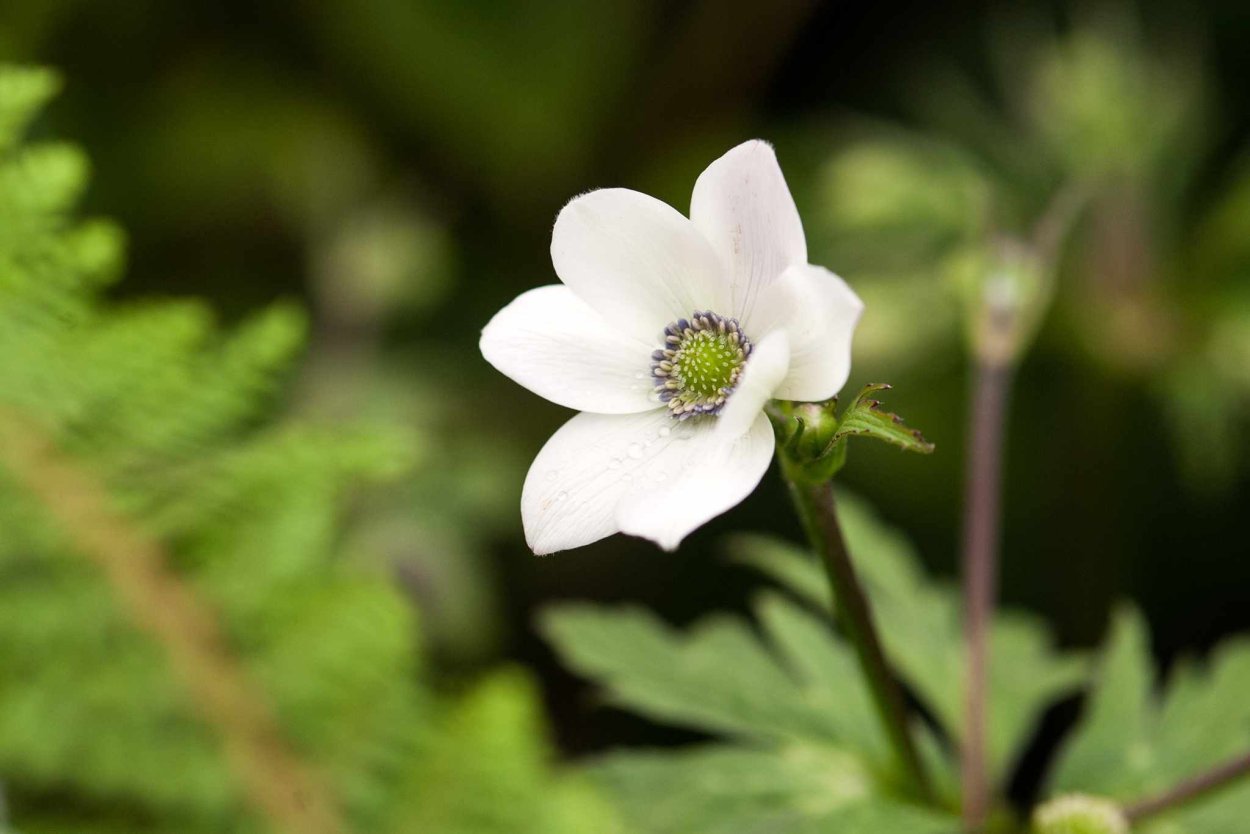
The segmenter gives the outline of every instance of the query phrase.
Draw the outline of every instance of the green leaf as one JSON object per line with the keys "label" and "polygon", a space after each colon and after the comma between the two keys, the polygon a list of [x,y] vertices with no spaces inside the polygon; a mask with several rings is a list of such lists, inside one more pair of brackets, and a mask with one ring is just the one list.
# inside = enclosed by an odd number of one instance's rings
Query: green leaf
{"label": "green leaf", "polygon": [[1063,791],[1076,791],[1123,798],[1150,785],[1150,771],[1155,767],[1146,734],[1151,699],[1150,690],[1153,675],[1145,627],[1139,615],[1133,609],[1123,609],[1114,618],[1106,651],[1099,665],[1094,691],[1087,704],[1078,731],[1067,744],[1054,778],[1055,787]]}
{"label": "green leaf", "polygon": [[[1127,802],[1160,792],[1250,749],[1250,640],[1236,640],[1217,649],[1203,666],[1187,661],[1178,663],[1166,688],[1157,694],[1145,623],[1137,612],[1125,606],[1115,616],[1099,668],[1096,683],[1077,729],[1061,752],[1051,783],[1051,791],[1096,793]],[[1250,818],[1250,782],[1234,786],[1134,827],[1135,832],[1166,834],[1236,834],[1245,830],[1245,821]]]}
{"label": "green leaf", "polygon": [[1246,822],[1250,817],[1250,781],[1243,781],[1228,787],[1193,805],[1182,808],[1135,827],[1134,831],[1143,834],[1245,834]]}
{"label": "green leaf", "polygon": [[546,768],[555,751],[544,736],[542,706],[536,685],[518,670],[494,674],[445,711],[410,775],[406,799],[382,830],[402,834],[433,831],[442,834],[618,834],[621,830],[610,805],[580,777],[549,780]]}
{"label": "green leaf", "polygon": [[1166,776],[1173,780],[1198,772],[1220,759],[1233,756],[1250,746],[1250,707],[1247,696],[1250,691],[1250,638],[1243,637],[1225,643],[1214,650],[1204,665],[1188,660],[1177,662],[1159,712],[1156,744],[1167,753],[1160,765]]}
{"label": "green leaf", "polygon": [[[912,546],[902,535],[880,522],[862,502],[847,494],[839,498],[839,515],[848,546],[869,596],[888,656],[904,680],[956,738],[963,736],[964,647],[958,590],[944,583],[935,583],[924,575]],[[1041,711],[1065,692],[1074,689],[1084,677],[1086,663],[1076,655],[1055,653],[1044,625],[1034,617],[1017,612],[999,611],[991,631],[990,761],[1000,778],[1027,741]],[[792,545],[761,537],[737,537],[733,543],[733,558],[765,573],[815,606],[831,610],[823,569],[810,553]]]}
{"label": "green leaf", "polygon": [[16,143],[20,138],[28,123],[61,86],[56,73],[40,68],[31,68],[0,64],[0,151]]}
{"label": "green leaf", "polygon": [[545,634],[572,668],[604,685],[609,701],[657,720],[758,741],[818,740],[836,744],[839,739],[839,722],[814,701],[766,649],[745,624],[726,617],[709,618],[684,635],[669,628],[652,615],[640,609],[605,609],[582,605],[564,605],[543,613],[541,624]]}
{"label": "green leaf", "polygon": [[899,415],[880,410],[881,403],[870,396],[878,392],[891,389],[890,385],[883,383],[874,383],[864,387],[841,415],[838,427],[834,434],[835,442],[851,436],[868,436],[897,446],[905,450],[925,454],[933,453],[935,446],[926,440],[920,432],[907,426]]}
{"label": "green leaf", "polygon": [[827,831],[843,834],[952,834],[956,823],[949,817],[878,797],[871,780],[853,758],[832,749],[794,744],[771,751],[715,745],[674,753],[668,751],[615,753],[591,768],[592,777],[614,797],[632,830],[654,834],[822,834]]}
{"label": "green leaf", "polygon": [[[893,791],[900,776],[851,649],[824,619],[794,601],[776,593],[764,593],[754,605],[767,645],[756,639],[746,627],[717,617],[682,635],[666,627],[646,613],[631,609],[606,610],[570,605],[546,612],[543,629],[570,666],[604,685],[609,702],[631,708],[658,721],[724,734],[754,744],[833,746],[855,756],[883,792]],[[925,755],[943,796],[953,801],[957,793],[953,764],[935,737],[917,723]]]}
{"label": "green leaf", "polygon": [[830,590],[828,579],[810,554],[796,545],[770,535],[751,533],[732,534],[727,540],[726,549],[731,561],[751,568],[769,577],[804,601],[822,610],[831,611]]}
{"label": "green leaf", "polygon": [[764,630],[780,655],[799,680],[806,693],[807,700],[827,715],[831,723],[836,725],[836,735],[845,746],[860,753],[866,761],[877,764],[883,772],[892,755],[881,732],[871,694],[866,687],[853,651],[835,634],[829,621],[820,619],[791,600],[775,593],[765,593],[757,602],[755,609]]}

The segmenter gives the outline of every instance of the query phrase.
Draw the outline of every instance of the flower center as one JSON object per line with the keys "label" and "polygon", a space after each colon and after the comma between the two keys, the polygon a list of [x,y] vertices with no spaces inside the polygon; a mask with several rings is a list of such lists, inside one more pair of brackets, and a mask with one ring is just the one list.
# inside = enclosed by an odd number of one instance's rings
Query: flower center
{"label": "flower center", "polygon": [[736,319],[723,317],[710,311],[696,312],[688,319],[680,319],[664,329],[664,346],[652,354],[652,374],[656,392],[669,409],[672,416],[680,420],[702,414],[717,414],[733,391],[752,349],[750,341],[742,331]]}

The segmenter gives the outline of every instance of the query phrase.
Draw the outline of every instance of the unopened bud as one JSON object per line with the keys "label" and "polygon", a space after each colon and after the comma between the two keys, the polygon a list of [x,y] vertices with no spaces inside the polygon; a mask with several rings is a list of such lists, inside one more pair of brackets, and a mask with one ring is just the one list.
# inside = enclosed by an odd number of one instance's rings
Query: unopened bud
{"label": "unopened bud", "polygon": [[797,457],[801,460],[814,460],[824,455],[832,442],[838,423],[834,410],[836,403],[835,399],[828,403],[800,403],[795,405],[793,415],[803,426],[803,432],[797,443]]}
{"label": "unopened bud", "polygon": [[791,475],[799,480],[816,482],[828,480],[845,462],[845,441],[835,443],[835,436],[839,425],[836,413],[837,397],[821,403],[778,402],[771,405],[768,413],[774,424],[782,459]]}
{"label": "unopened bud", "polygon": [[1051,268],[1038,250],[1024,239],[1000,238],[988,245],[951,262],[949,269],[963,288],[968,311],[969,339],[974,355],[983,363],[1001,366],[1014,364],[1034,338],[1050,302],[1053,288]]}
{"label": "unopened bud", "polygon": [[1123,812],[1115,802],[1101,798],[1075,794],[1056,798],[1040,806],[1033,814],[1033,834],[1129,834],[1129,824]]}

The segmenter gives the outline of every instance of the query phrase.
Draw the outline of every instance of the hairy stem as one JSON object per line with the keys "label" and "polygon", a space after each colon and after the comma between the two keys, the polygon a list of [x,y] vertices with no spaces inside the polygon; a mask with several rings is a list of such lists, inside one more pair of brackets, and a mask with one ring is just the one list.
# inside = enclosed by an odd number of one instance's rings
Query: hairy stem
{"label": "hairy stem", "polygon": [[107,490],[96,479],[58,452],[39,428],[14,415],[0,412],[0,463],[39,500],[47,514],[65,534],[72,547],[97,566],[136,625],[148,632],[162,647],[198,713],[220,735],[227,760],[249,801],[276,831],[292,834],[337,834],[345,829],[339,811],[312,770],[289,748],[261,693],[255,690],[222,635],[214,612],[168,566],[167,553],[153,540],[111,507]]}
{"label": "hairy stem", "polygon": [[1208,771],[1185,780],[1165,792],[1131,803],[1124,808],[1125,815],[1131,823],[1137,823],[1147,818],[1204,797],[1213,792],[1228,786],[1242,777],[1250,776],[1250,751],[1224,763]]}
{"label": "hairy stem", "polygon": [[787,481],[794,503],[813,546],[821,555],[833,593],[835,617],[853,645],[867,680],[879,718],[912,790],[918,798],[927,801],[932,799],[931,787],[911,734],[905,701],[902,692],[887,663],[868,600],[858,579],[838,522],[832,482],[812,483],[787,475]]}
{"label": "hairy stem", "polygon": [[961,753],[964,822],[970,832],[983,828],[990,802],[990,788],[987,773],[987,715],[989,680],[989,634],[996,594],[1003,439],[1012,372],[1008,364],[982,360],[978,363],[974,383],[966,480],[963,550],[966,640],[968,647],[968,674],[965,693],[965,735]]}

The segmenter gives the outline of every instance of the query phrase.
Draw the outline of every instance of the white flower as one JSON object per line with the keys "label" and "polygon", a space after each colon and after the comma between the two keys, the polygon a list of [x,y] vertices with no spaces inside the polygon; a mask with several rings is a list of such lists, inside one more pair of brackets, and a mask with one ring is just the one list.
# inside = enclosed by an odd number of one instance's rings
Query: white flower
{"label": "white flower", "polygon": [[572,199],[555,220],[551,250],[555,270],[562,283],[525,292],[496,315],[483,330],[480,347],[485,358],[500,371],[540,396],[579,412],[552,436],[532,464],[523,488],[522,515],[528,544],[539,555],[580,546],[619,532],[645,537],[672,551],[694,529],[740,502],[759,483],[772,457],[775,438],[762,406],[771,398],[820,402],[838,393],[849,375],[851,340],[863,304],[843,280],[822,267],[809,265],[801,220],[770,145],[754,140],[732,149],[706,169],[695,183],[689,218],[652,197],[626,189],[601,189]]}

